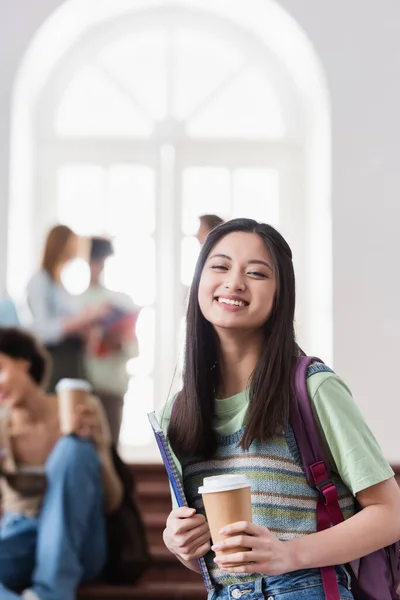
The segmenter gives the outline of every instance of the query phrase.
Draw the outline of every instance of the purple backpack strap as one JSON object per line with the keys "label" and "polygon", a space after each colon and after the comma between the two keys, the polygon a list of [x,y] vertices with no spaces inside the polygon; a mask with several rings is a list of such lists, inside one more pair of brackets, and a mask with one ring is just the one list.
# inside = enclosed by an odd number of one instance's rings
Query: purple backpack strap
{"label": "purple backpack strap", "polygon": [[[321,531],[339,523],[343,521],[343,515],[338,500],[338,495],[336,487],[332,481],[328,458],[315,421],[306,385],[307,371],[310,365],[315,362],[323,363],[320,359],[313,357],[300,357],[297,362],[294,374],[295,402],[291,408],[290,420],[300,454],[302,465],[309,485],[319,491],[319,497],[317,503],[317,531]],[[321,571],[326,600],[340,600],[340,596],[336,574],[334,567],[323,567]]]}

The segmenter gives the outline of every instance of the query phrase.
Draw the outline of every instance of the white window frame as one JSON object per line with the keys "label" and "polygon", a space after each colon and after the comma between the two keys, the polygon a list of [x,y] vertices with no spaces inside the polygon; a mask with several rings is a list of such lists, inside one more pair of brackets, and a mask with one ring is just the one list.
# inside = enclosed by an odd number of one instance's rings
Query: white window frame
{"label": "white window frame", "polygon": [[[182,169],[191,166],[222,166],[230,169],[242,167],[268,167],[279,171],[281,181],[280,204],[282,231],[293,247],[299,283],[305,270],[306,250],[301,232],[305,220],[304,205],[305,183],[301,166],[304,162],[305,144],[304,117],[293,82],[284,68],[261,40],[229,21],[219,17],[168,7],[115,20],[99,26],[83,36],[63,58],[44,89],[37,107],[37,123],[34,133],[37,155],[34,203],[34,239],[41,240],[44,232],[55,222],[56,171],[66,163],[108,165],[114,163],[130,163],[148,165],[156,170],[158,208],[155,237],[157,252],[157,280],[154,396],[157,408],[165,401],[174,369],[178,347],[177,331],[182,314],[182,305],[174,300],[174,290],[180,289],[181,193],[180,184]],[[86,140],[56,138],[52,129],[55,108],[69,80],[78,66],[108,42],[127,32],[139,32],[156,24],[173,27],[182,23],[197,28],[205,27],[243,47],[254,62],[267,70],[280,96],[283,112],[288,128],[287,138],[280,140],[201,140],[185,136],[181,124],[170,120],[158,125],[150,139],[123,139],[113,138]],[[125,449],[129,457],[138,460],[152,460],[157,457],[154,446]],[[301,316],[306,311],[307,292],[299,293],[298,312]],[[173,174],[165,172],[162,154],[171,158]]]}

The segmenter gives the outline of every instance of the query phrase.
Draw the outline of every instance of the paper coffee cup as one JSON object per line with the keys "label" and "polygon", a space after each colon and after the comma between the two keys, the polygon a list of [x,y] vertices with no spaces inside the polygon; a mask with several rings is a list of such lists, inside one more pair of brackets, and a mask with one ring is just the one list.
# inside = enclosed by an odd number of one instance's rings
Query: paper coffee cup
{"label": "paper coffee cup", "polygon": [[[203,501],[213,543],[226,539],[227,536],[223,536],[219,534],[219,530],[226,526],[239,521],[252,522],[251,485],[246,475],[239,474],[235,475],[227,475],[215,476],[204,478],[203,486],[199,487],[199,492],[202,496]],[[217,552],[216,555],[231,554],[248,550],[248,548],[236,547],[231,549]],[[234,565],[225,565],[229,567]]]}
{"label": "paper coffee cup", "polygon": [[78,405],[87,404],[93,387],[85,380],[64,378],[59,381],[55,389],[58,398],[59,410],[59,419],[61,434],[66,435],[73,433],[74,427],[74,417],[76,408]]}

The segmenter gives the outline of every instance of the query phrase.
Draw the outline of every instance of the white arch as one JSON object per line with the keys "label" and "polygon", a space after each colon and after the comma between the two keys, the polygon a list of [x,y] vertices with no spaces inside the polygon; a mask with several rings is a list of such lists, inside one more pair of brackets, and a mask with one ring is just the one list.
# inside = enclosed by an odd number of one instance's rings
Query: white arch
{"label": "white arch", "polygon": [[[321,353],[327,361],[332,361],[333,349],[332,241],[331,226],[330,177],[330,112],[329,95],[323,69],[310,41],[296,21],[274,0],[228,0],[186,0],[178,2],[165,0],[66,0],[40,27],[30,45],[20,66],[14,86],[12,123],[8,260],[7,278],[9,291],[15,296],[20,297],[24,284],[35,265],[33,202],[35,169],[33,146],[33,127],[36,104],[48,78],[62,56],[90,29],[119,16],[160,7],[174,7],[184,11],[196,10],[222,17],[249,31],[263,41],[285,66],[293,81],[306,111],[307,127],[306,161],[304,166],[306,185],[305,228],[307,273],[300,273],[299,302],[308,308],[302,312],[308,316],[302,326],[307,330],[307,351]],[[24,262],[20,257],[20,238],[26,241],[27,252]],[[290,231],[284,231],[291,241]],[[13,275],[18,272],[18,281]]]}

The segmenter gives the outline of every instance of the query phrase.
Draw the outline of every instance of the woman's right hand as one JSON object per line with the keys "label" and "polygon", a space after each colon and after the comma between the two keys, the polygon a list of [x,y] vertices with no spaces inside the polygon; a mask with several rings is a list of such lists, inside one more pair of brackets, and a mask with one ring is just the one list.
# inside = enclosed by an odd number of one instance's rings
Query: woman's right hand
{"label": "woman's right hand", "polygon": [[202,557],[209,551],[211,546],[210,542],[211,538],[208,524],[204,516],[196,513],[195,509],[187,507],[181,507],[172,511],[168,517],[163,535],[164,542],[167,548],[180,559],[185,562]]}

